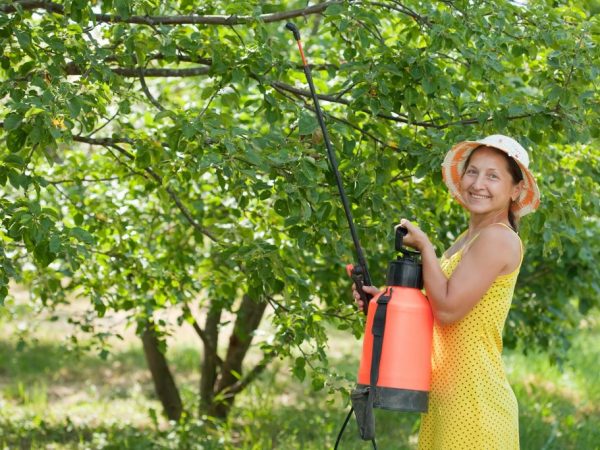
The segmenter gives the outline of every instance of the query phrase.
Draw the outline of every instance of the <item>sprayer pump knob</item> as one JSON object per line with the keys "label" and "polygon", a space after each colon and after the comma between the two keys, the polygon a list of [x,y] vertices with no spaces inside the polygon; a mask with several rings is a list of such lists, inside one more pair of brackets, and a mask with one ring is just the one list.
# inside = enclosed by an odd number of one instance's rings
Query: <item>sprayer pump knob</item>
{"label": "sprayer pump knob", "polygon": [[404,227],[399,225],[395,227],[395,250],[399,252],[403,250],[403,238],[408,234],[408,230]]}

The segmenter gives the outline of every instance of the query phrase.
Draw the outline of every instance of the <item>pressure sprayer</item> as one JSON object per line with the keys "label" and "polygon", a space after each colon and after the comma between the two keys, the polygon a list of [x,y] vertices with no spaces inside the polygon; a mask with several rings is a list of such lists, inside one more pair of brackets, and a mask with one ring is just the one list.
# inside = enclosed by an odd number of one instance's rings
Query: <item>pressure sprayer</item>
{"label": "pressure sprayer", "polygon": [[405,249],[401,243],[408,230],[402,227],[395,228],[395,248],[401,255],[388,266],[386,288],[374,297],[364,292],[363,285],[372,285],[366,261],[358,238],[347,197],[344,190],[335,154],[326,128],[309,67],[304,54],[298,29],[293,23],[287,23],[286,28],[292,31],[301,55],[305,75],[308,82],[316,113],[351,233],[359,264],[346,266],[347,273],[354,281],[363,303],[363,310],[367,318],[357,385],[351,394],[352,407],[345,420],[336,440],[336,450],[351,414],[355,413],[360,435],[363,440],[370,440],[376,450],[374,408],[406,412],[427,412],[431,373],[431,350],[433,323],[432,311],[427,299],[423,294],[422,266],[419,259],[420,253]]}

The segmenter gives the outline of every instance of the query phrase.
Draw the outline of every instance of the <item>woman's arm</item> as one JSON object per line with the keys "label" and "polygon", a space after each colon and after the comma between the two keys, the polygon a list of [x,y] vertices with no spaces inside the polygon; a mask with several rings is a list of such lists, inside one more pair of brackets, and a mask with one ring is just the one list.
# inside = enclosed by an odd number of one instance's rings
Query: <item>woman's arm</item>
{"label": "woman's arm", "polygon": [[405,244],[420,251],[422,256],[424,284],[436,320],[443,325],[447,325],[457,322],[467,315],[471,310],[481,299],[496,278],[503,273],[508,273],[518,266],[520,259],[520,244],[513,232],[504,227],[496,226],[490,226],[483,229],[468,250],[462,254],[460,263],[448,280],[441,269],[435,250],[429,239],[418,227],[403,219],[401,225],[408,229],[408,233],[403,240]]}

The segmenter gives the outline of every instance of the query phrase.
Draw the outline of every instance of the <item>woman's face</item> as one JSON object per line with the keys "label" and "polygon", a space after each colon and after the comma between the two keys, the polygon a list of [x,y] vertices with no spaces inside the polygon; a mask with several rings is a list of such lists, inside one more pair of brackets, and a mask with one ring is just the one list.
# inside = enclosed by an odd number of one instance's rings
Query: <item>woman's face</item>
{"label": "woman's face", "polygon": [[522,188],[522,182],[515,183],[508,169],[506,158],[496,150],[488,147],[484,147],[476,150],[472,155],[461,179],[460,187],[462,197],[468,210],[476,214],[485,214],[508,210],[511,200],[517,198]]}

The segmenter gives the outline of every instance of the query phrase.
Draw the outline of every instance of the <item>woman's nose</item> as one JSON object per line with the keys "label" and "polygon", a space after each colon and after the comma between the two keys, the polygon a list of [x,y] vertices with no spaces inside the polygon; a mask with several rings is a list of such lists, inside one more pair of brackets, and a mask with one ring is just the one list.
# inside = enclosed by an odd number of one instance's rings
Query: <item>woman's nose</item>
{"label": "woman's nose", "polygon": [[473,181],[472,187],[477,190],[480,189],[484,188],[485,184],[484,186],[485,177],[481,175],[477,175]]}

